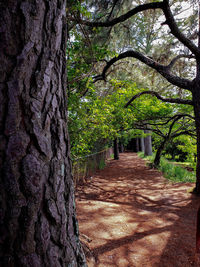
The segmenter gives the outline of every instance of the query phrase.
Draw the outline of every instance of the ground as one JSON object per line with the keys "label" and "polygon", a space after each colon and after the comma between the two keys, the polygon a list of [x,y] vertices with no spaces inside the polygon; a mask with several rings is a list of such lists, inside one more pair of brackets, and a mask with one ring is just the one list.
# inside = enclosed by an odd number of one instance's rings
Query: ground
{"label": "ground", "polygon": [[105,168],[99,171],[83,185],[78,186],[76,196],[77,208],[77,212],[82,243],[87,255],[88,267],[180,267],[200,266],[195,261],[195,248],[196,216],[197,210],[200,204],[200,199],[188,191],[195,185],[190,183],[179,183],[173,184],[167,181],[159,171],[145,166],[145,162],[134,153],[122,153],[119,160],[110,160]]}

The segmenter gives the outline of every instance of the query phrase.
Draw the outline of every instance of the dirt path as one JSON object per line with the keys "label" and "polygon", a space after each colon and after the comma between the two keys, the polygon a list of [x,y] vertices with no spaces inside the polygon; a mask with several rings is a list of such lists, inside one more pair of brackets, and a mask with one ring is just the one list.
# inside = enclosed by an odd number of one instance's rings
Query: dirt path
{"label": "dirt path", "polygon": [[87,245],[91,252],[87,254],[89,267],[158,267],[179,267],[199,266],[194,263],[195,241],[195,228],[197,207],[199,206],[200,199],[187,192],[194,184],[170,184],[158,171],[147,168],[143,160],[133,153],[120,154],[120,161],[111,160],[104,170],[98,172],[87,185],[80,186],[77,192],[77,211],[81,236],[86,248]]}

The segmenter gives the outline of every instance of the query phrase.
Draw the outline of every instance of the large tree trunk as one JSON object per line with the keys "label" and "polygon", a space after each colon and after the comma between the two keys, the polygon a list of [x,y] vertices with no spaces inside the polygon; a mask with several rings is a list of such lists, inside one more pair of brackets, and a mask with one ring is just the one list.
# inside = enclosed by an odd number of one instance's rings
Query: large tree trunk
{"label": "large tree trunk", "polygon": [[[195,118],[196,129],[197,137],[197,155],[196,172],[196,184],[195,193],[200,194],[200,77],[199,80],[197,79],[194,80],[193,95],[194,108]],[[199,76],[200,74],[200,69],[199,71]],[[199,66],[200,64],[200,63],[198,64]]]}
{"label": "large tree trunk", "polygon": [[69,156],[69,141],[67,132],[66,113],[66,102],[65,45],[66,41],[65,20],[66,0],[40,0],[34,1],[24,0],[8,1],[1,1],[0,8],[0,31],[1,35],[0,44],[1,79],[0,96],[0,200],[0,266],[11,267],[18,266],[22,267],[67,266],[86,266],[78,236],[78,228],[75,214],[74,193]]}

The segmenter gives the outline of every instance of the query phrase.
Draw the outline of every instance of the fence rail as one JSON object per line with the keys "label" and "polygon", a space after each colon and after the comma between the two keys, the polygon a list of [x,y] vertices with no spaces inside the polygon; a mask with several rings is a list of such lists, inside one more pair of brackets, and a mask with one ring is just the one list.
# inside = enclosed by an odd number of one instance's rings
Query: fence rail
{"label": "fence rail", "polygon": [[87,178],[91,178],[94,173],[99,169],[103,169],[106,163],[106,160],[111,157],[112,153],[113,155],[113,150],[112,148],[108,148],[99,152],[76,159],[72,160],[72,172],[75,186],[80,183],[86,182]]}

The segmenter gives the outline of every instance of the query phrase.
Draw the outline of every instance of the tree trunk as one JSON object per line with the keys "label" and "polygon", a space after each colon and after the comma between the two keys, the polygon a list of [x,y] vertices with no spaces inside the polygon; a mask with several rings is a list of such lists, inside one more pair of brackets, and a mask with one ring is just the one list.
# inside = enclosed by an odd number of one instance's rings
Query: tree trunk
{"label": "tree trunk", "polygon": [[159,166],[160,162],[161,154],[162,156],[162,151],[163,151],[168,140],[167,137],[161,144],[158,149],[157,148],[156,155],[154,161],[154,165],[155,167]]}
{"label": "tree trunk", "polygon": [[137,152],[141,151],[139,149],[139,138],[136,138],[136,152]]}
{"label": "tree trunk", "polygon": [[1,34],[0,45],[1,78],[0,95],[0,217],[0,266],[11,267],[18,266],[22,267],[67,266],[86,266],[83,252],[80,245],[77,221],[75,215],[74,191],[69,158],[69,143],[66,119],[66,83],[65,63],[66,41],[65,18],[66,0],[50,1],[7,0],[0,3],[0,30]]}
{"label": "tree trunk", "polygon": [[117,160],[119,159],[119,154],[118,141],[116,137],[114,140],[114,159]]}
{"label": "tree trunk", "polygon": [[124,147],[122,143],[120,141],[119,146],[119,153],[123,153],[124,151]]}
{"label": "tree trunk", "polygon": [[143,153],[144,151],[145,148],[144,147],[144,138],[142,136],[140,139],[140,148]]}
{"label": "tree trunk", "polygon": [[[148,135],[148,136],[144,138],[144,142],[145,146],[144,153],[146,156],[151,156],[152,154],[152,146],[151,135]],[[148,130],[144,130],[145,133],[150,133],[150,131]]]}
{"label": "tree trunk", "polygon": [[[196,182],[195,193],[200,194],[200,77],[198,81],[198,79],[194,80],[193,95],[194,108],[195,118],[196,129],[197,137],[197,154],[196,171]],[[199,74],[200,76],[200,73]]]}

